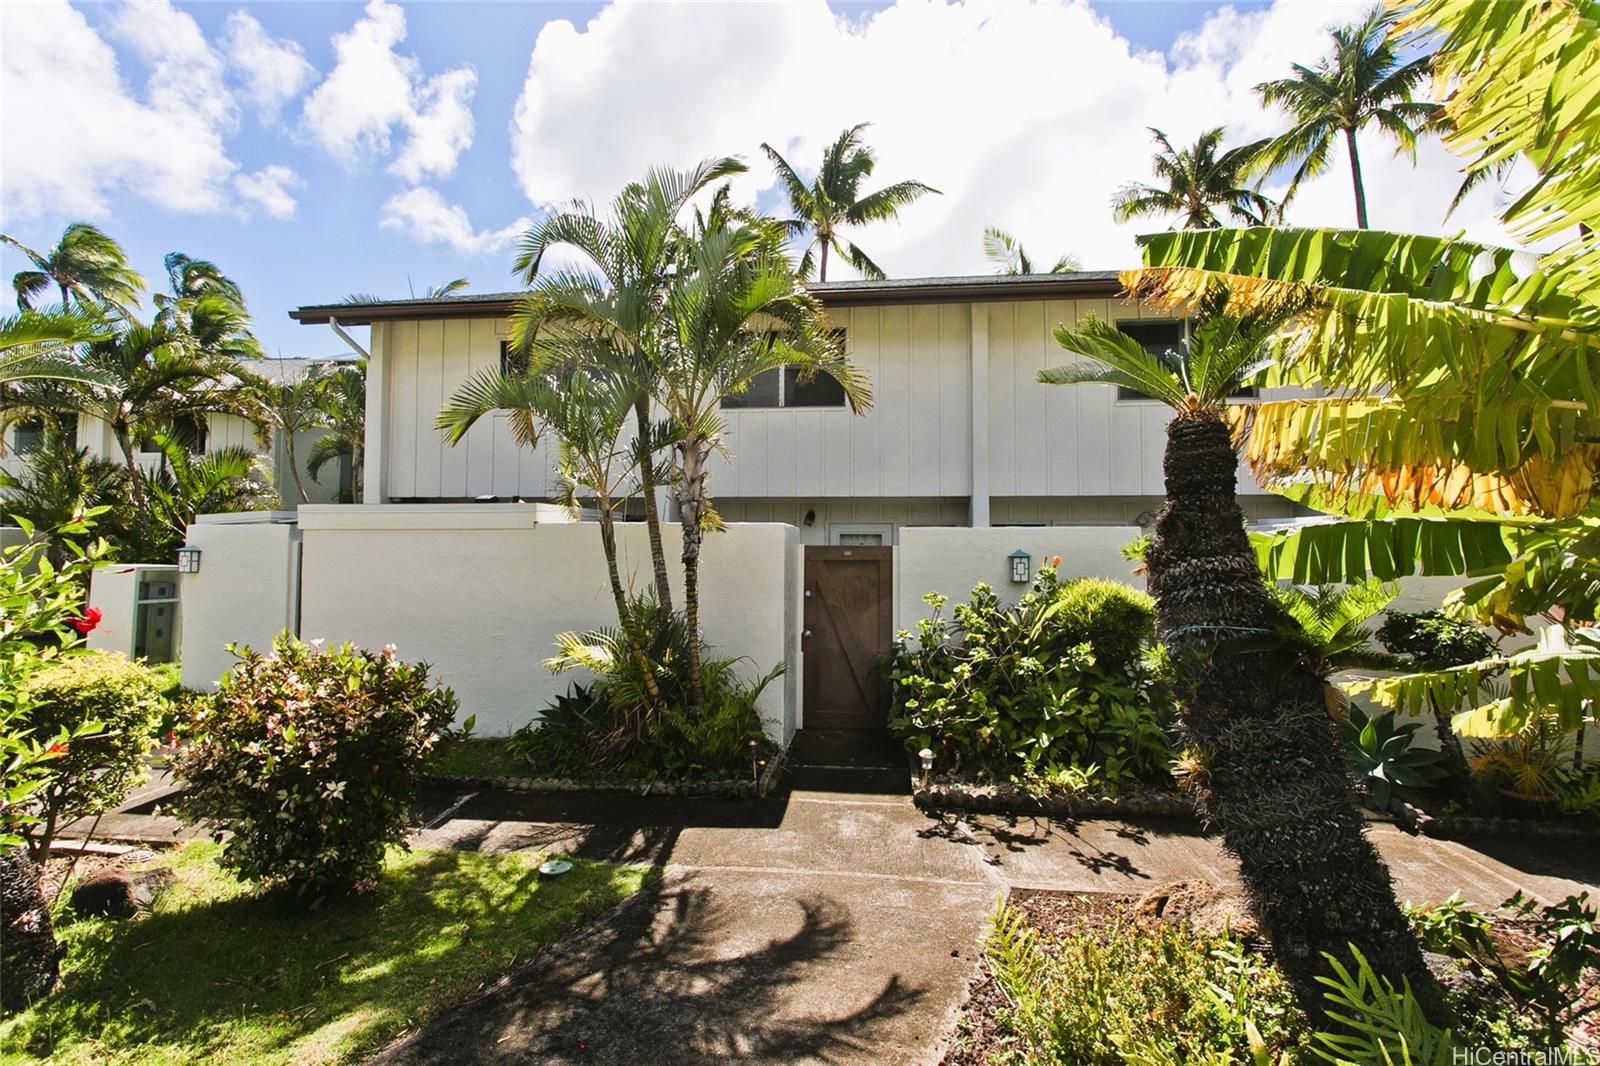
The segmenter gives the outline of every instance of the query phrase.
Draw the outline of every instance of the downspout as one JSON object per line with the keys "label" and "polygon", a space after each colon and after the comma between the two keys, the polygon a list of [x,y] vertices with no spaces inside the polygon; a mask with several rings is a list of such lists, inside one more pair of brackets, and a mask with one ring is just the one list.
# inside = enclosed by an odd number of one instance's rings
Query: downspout
{"label": "downspout", "polygon": [[370,361],[370,355],[343,327],[335,316],[330,315],[328,323],[332,331],[352,350],[363,359]]}

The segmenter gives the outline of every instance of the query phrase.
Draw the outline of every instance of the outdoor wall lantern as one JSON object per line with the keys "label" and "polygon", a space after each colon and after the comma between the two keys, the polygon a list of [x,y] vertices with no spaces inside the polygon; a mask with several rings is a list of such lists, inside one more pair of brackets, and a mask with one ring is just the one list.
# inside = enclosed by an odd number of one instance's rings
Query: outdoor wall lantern
{"label": "outdoor wall lantern", "polygon": [[195,546],[185,545],[177,549],[177,556],[178,572],[188,574],[198,573],[200,569],[201,557],[201,549]]}
{"label": "outdoor wall lantern", "polygon": [[1008,555],[1010,566],[1010,578],[1013,583],[1027,584],[1031,579],[1031,555],[1020,548]]}

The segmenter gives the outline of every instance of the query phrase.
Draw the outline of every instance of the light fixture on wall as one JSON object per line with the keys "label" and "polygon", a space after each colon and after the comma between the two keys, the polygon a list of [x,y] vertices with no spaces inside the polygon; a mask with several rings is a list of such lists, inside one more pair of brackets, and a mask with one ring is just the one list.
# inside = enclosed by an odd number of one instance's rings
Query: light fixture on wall
{"label": "light fixture on wall", "polygon": [[815,510],[808,510],[805,514],[803,520],[803,525],[808,528],[814,525],[816,518],[816,514]]}
{"label": "light fixture on wall", "polygon": [[1031,580],[1031,555],[1024,550],[1019,548],[1008,556],[1010,567],[1010,578],[1013,583],[1026,584]]}
{"label": "light fixture on wall", "polygon": [[202,552],[198,546],[184,545],[177,550],[177,564],[179,573],[191,574],[199,572]]}

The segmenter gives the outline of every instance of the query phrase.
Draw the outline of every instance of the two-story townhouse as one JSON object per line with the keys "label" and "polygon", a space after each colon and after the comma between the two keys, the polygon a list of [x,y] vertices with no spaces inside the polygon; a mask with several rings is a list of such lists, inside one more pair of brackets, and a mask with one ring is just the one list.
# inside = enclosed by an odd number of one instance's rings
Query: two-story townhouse
{"label": "two-story townhouse", "polygon": [[[1051,388],[1037,383],[1037,371],[1072,359],[1053,341],[1053,329],[1092,314],[1117,322],[1154,347],[1176,345],[1182,326],[1124,300],[1115,271],[1055,275],[958,277],[834,282],[811,286],[873,387],[874,406],[862,416],[851,415],[836,384],[824,378],[802,383],[793,370],[771,373],[723,405],[730,458],[715,463],[711,488],[720,513],[727,521],[776,521],[795,525],[805,544],[895,545],[900,529],[911,526],[1145,525],[1159,503],[1166,408],[1139,395],[1111,388]],[[301,323],[371,326],[365,490],[369,503],[552,499],[557,494],[548,448],[519,449],[501,415],[479,424],[455,447],[442,442],[432,423],[441,406],[469,375],[504,360],[514,293],[300,307],[290,315]],[[1256,520],[1291,516],[1294,507],[1245,480],[1240,481],[1246,514]]]}

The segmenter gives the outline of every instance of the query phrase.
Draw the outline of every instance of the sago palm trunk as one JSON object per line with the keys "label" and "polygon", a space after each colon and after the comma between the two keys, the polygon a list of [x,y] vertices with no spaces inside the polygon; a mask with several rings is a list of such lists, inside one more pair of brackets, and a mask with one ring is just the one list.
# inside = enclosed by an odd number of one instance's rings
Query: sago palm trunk
{"label": "sago palm trunk", "polygon": [[9,1013],[23,1008],[48,994],[56,983],[62,950],[55,937],[49,909],[41,887],[39,866],[29,857],[26,847],[17,846],[0,849],[0,1012]]}
{"label": "sago palm trunk", "polygon": [[649,440],[649,399],[642,395],[635,403],[635,416],[640,452],[640,488],[644,501],[648,540],[651,553],[657,599],[663,610],[670,615],[673,608],[670,582],[661,534],[660,516],[656,496],[657,484],[654,467],[654,457],[643,442]]}
{"label": "sago palm trunk", "polygon": [[1237,460],[1226,425],[1215,415],[1177,417],[1169,424],[1164,463],[1166,500],[1157,519],[1147,562],[1159,633],[1182,680],[1180,725],[1195,758],[1188,781],[1204,825],[1221,833],[1225,847],[1238,860],[1242,880],[1279,964],[1314,1023],[1325,1022],[1319,975],[1328,972],[1323,953],[1346,959],[1354,944],[1379,972],[1397,983],[1406,978],[1430,1017],[1442,1017],[1443,1001],[1397,901],[1387,869],[1367,837],[1340,743],[1322,697],[1323,680],[1305,668],[1283,673],[1269,653],[1228,650],[1229,639],[1258,637],[1275,629],[1281,617],[1259,572],[1235,495]]}

